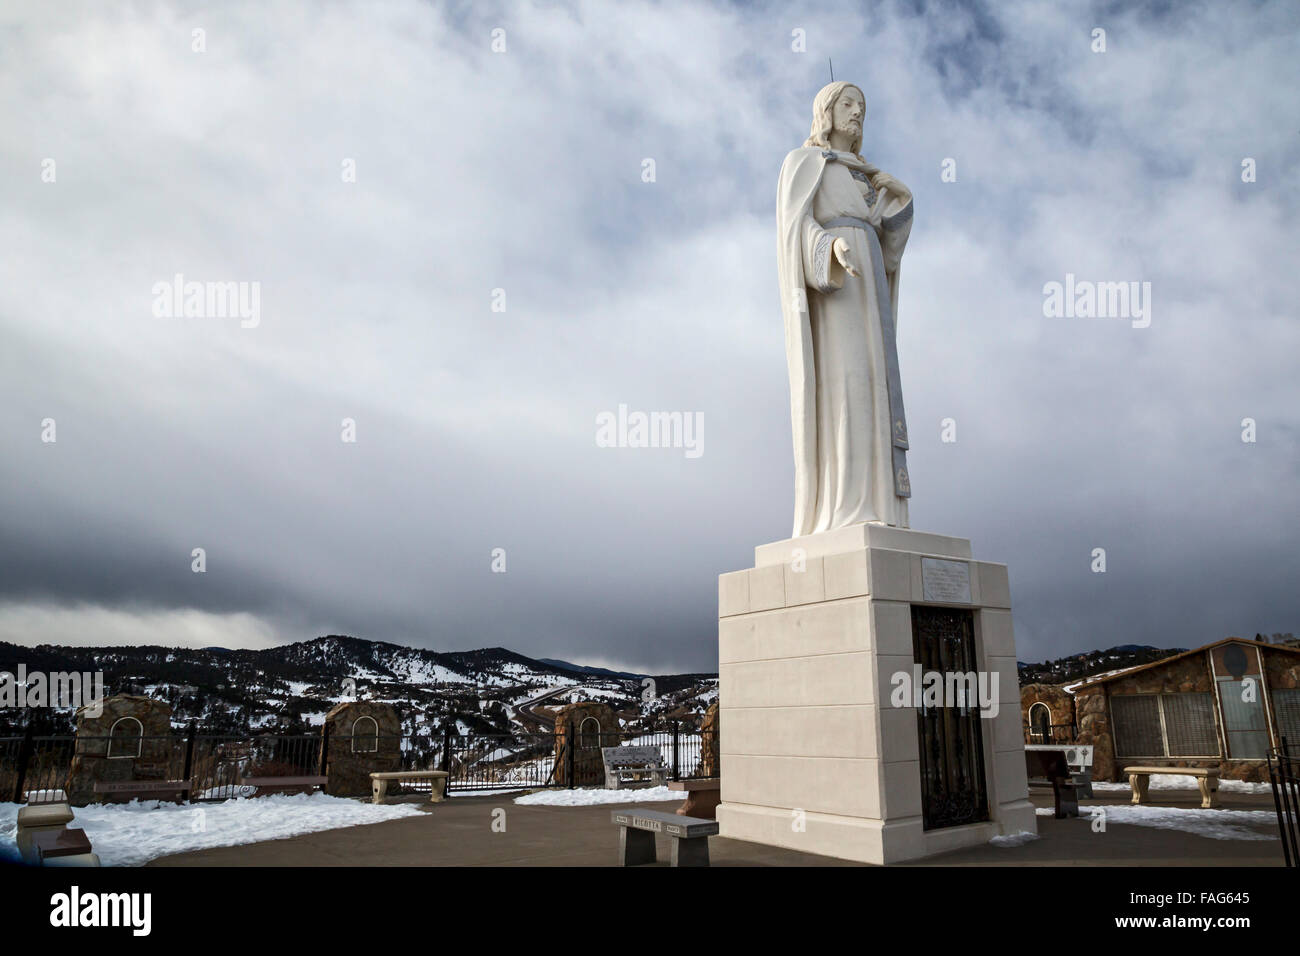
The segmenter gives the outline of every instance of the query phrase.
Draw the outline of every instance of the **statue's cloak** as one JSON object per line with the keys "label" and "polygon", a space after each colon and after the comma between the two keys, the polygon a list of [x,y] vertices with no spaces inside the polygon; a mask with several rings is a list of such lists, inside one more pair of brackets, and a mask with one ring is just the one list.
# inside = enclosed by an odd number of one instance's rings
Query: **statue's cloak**
{"label": "statue's cloak", "polygon": [[[828,162],[839,162],[864,171],[874,180],[880,169],[846,154],[804,146],[789,152],[780,172],[777,200],[778,244],[778,269],[790,385],[795,477],[794,537],[812,533],[817,508],[818,470],[817,387],[808,296],[809,278],[805,275],[802,225],[809,214]],[[888,289],[878,289],[890,377],[890,397],[893,444],[894,493],[903,498],[911,496],[905,457],[908,443],[898,375],[895,340],[899,269],[883,270]],[[831,253],[829,267],[830,286],[839,288],[847,275]],[[909,198],[900,208],[910,230],[911,211]],[[858,268],[870,268],[880,281],[875,262]]]}

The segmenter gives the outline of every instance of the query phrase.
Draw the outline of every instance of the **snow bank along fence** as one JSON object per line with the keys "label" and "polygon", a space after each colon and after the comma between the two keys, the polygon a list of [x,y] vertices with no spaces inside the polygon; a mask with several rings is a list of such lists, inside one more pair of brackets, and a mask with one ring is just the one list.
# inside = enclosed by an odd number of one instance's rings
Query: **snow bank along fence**
{"label": "snow bank along fence", "polygon": [[674,721],[649,730],[607,730],[592,718],[558,724],[554,731],[504,734],[453,733],[449,726],[444,732],[441,768],[449,772],[447,792],[457,792],[558,787],[604,786],[602,748],[629,745],[658,747],[671,780],[718,777],[717,730],[707,727],[702,729]]}

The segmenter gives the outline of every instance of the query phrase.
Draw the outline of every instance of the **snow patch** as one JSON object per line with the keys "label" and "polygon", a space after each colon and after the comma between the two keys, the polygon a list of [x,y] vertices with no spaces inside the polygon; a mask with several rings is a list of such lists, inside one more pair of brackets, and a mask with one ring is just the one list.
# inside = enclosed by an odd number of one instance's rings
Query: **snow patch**
{"label": "snow patch", "polygon": [[[95,852],[105,866],[137,866],[159,857],[192,850],[247,844],[417,815],[423,812],[410,804],[376,805],[319,793],[307,794],[281,794],[209,804],[177,804],[148,801],[75,807],[72,828],[84,828]],[[0,805],[0,860],[17,858],[16,839],[17,804],[4,803]]]}
{"label": "snow patch", "polygon": [[[1182,831],[1206,838],[1220,840],[1267,841],[1279,839],[1277,833],[1256,829],[1261,826],[1276,829],[1277,816],[1273,810],[1236,810],[1160,807],[1144,805],[1101,806],[1080,808],[1081,819],[1090,820],[1103,811],[1106,824],[1121,824]],[[1036,814],[1040,816],[1054,816],[1054,808],[1036,808]]]}
{"label": "snow patch", "polygon": [[1028,831],[1020,831],[1013,834],[993,836],[989,841],[990,844],[999,847],[1017,847],[1033,841],[1039,839],[1039,835]]}
{"label": "snow patch", "polygon": [[650,802],[684,801],[687,795],[681,791],[672,791],[666,785],[642,789],[560,789],[534,792],[517,798],[513,802],[522,805],[553,806],[588,806]]}

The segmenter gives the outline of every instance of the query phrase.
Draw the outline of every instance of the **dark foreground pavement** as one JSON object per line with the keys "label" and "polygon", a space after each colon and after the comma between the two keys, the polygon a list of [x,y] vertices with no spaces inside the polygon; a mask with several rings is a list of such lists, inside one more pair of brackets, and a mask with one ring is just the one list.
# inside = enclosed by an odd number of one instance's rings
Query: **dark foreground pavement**
{"label": "dark foreground pavement", "polygon": [[[610,807],[562,807],[515,805],[510,795],[471,797],[455,797],[418,816],[252,844],[190,852],[155,860],[149,866],[611,866],[617,863],[618,829],[610,823]],[[1281,866],[1282,856],[1279,840],[1216,840],[1179,831],[1113,824],[1103,833],[1094,832],[1088,817],[1062,820],[1039,816],[1039,839],[1018,847],[979,846],[930,858],[917,866]],[[712,866],[855,866],[847,861],[715,837],[710,842]],[[1272,810],[1270,796],[1224,794],[1224,806],[1233,809]],[[1190,793],[1179,797],[1162,793],[1157,805],[1195,807],[1199,801]],[[1100,795],[1091,805],[1127,803],[1127,795]],[[494,810],[505,810],[505,832],[493,831]],[[668,859],[668,837],[659,837],[660,866]],[[1032,794],[1037,806],[1050,806],[1050,795]],[[658,810],[676,809],[672,802],[639,805]],[[1259,832],[1276,834],[1276,824],[1259,827]]]}

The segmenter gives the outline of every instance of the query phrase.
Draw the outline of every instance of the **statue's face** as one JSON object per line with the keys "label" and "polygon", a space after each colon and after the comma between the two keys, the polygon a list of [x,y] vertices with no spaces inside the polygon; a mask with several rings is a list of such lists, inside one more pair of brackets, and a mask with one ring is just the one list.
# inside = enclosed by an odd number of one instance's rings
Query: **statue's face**
{"label": "statue's face", "polygon": [[856,137],[861,134],[865,105],[861,92],[854,87],[849,86],[842,91],[832,108],[832,123],[834,131]]}

